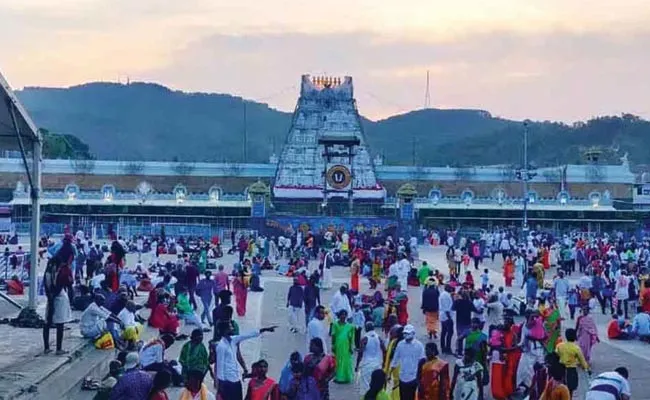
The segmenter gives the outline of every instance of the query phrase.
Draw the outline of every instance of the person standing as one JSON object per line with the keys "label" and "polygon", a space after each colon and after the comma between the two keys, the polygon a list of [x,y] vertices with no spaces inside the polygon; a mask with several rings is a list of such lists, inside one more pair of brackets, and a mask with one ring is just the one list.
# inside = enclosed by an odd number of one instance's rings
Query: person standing
{"label": "person standing", "polygon": [[318,286],[318,278],[317,274],[312,274],[309,279],[307,284],[304,288],[305,321],[307,327],[314,313],[316,306],[321,304],[320,295],[320,289]]}
{"label": "person standing", "polygon": [[386,350],[383,342],[375,331],[373,322],[366,322],[365,328],[366,332],[361,340],[355,370],[360,372],[360,393],[366,393],[370,388],[372,375],[375,370],[381,369],[384,354]]}
{"label": "person standing", "polygon": [[479,400],[483,399],[483,381],[482,377],[483,371],[481,364],[474,359],[475,355],[475,351],[471,348],[466,350],[462,359],[457,361],[454,367],[454,371],[452,381],[453,398],[467,400]]}
{"label": "person standing", "polygon": [[324,350],[324,342],[319,338],[313,338],[309,344],[309,353],[305,356],[304,365],[315,381],[319,394],[319,398],[323,400],[329,400],[329,383],[334,378],[336,371],[336,363],[334,357],[325,353]]}
{"label": "person standing", "polygon": [[300,312],[302,309],[304,301],[304,292],[302,286],[300,286],[298,278],[293,278],[293,285],[289,288],[287,298],[287,307],[289,315],[289,322],[290,332],[295,333],[299,332],[298,325],[298,321]]}
{"label": "person standing", "polygon": [[576,326],[578,344],[588,364],[591,360],[591,353],[594,345],[599,342],[597,326],[590,313],[589,307],[587,306],[582,308],[582,315],[577,319]]}
{"label": "person standing", "polygon": [[318,338],[322,340],[323,346],[323,350],[326,355],[327,353],[327,348],[326,346],[329,329],[327,324],[325,320],[325,308],[320,305],[315,307],[314,313],[314,317],[309,322],[307,328],[307,345],[309,349],[309,344],[313,338]]}
{"label": "person standing", "polygon": [[406,325],[403,332],[404,336],[404,340],[397,344],[391,363],[391,368],[400,367],[399,374],[399,388],[400,400],[415,400],[418,385],[422,366],[426,360],[426,356],[424,347],[421,342],[415,339],[415,328],[411,325]]}
{"label": "person standing", "polygon": [[278,384],[272,379],[267,377],[268,369],[268,362],[262,359],[252,365],[252,378],[249,383],[246,396],[246,400],[280,400],[280,393]]}
{"label": "person standing", "polygon": [[59,257],[54,257],[48,263],[44,276],[44,289],[47,299],[45,322],[43,326],[43,331],[44,353],[47,354],[51,352],[49,341],[49,331],[52,324],[56,327],[56,355],[62,355],[68,353],[62,349],[64,324],[71,321],[71,313],[69,295],[72,291],[73,278],[71,270],[67,262],[60,263]]}
{"label": "person standing", "polygon": [[247,298],[248,289],[244,279],[244,272],[240,270],[236,275],[233,281],[233,291],[235,296],[236,304],[236,309],[237,315],[241,317],[245,316],[246,312]]}
{"label": "person standing", "polygon": [[361,266],[360,259],[354,255],[354,259],[350,265],[350,288],[354,291],[359,292],[359,277]]}
{"label": "person standing", "polygon": [[[245,340],[258,337],[265,332],[274,332],[275,326],[268,327],[253,331],[246,334],[233,335],[233,330],[231,324],[225,320],[217,324],[218,328],[222,334],[222,338],[217,345],[216,350],[215,377],[218,384],[218,394],[221,398],[231,400],[243,400],[242,375],[240,371],[237,357],[238,351],[238,345]],[[244,375],[248,375],[248,371],[244,368]]]}
{"label": "person standing", "polygon": [[453,301],[451,294],[453,290],[450,285],[446,285],[443,292],[440,294],[439,301],[439,312],[441,324],[441,349],[443,354],[452,354],[451,344],[453,333],[453,326],[454,322],[452,317]]}
{"label": "person standing", "polygon": [[463,352],[463,343],[470,331],[472,318],[472,312],[478,312],[470,298],[468,292],[461,292],[460,298],[456,299],[453,303],[452,310],[456,312],[456,331],[457,335],[456,348],[456,352],[457,356],[462,356]]}
{"label": "person standing", "polygon": [[565,333],[567,341],[557,345],[556,352],[560,358],[560,363],[566,367],[566,383],[572,396],[578,386],[579,382],[579,378],[577,370],[578,364],[591,375],[591,370],[580,348],[576,344],[576,329],[567,329]]}
{"label": "person standing", "polygon": [[565,275],[564,271],[558,271],[558,276],[553,283],[554,287],[556,300],[558,308],[562,318],[566,318],[567,312],[567,301],[569,289],[570,287],[569,282]]}
{"label": "person standing", "polygon": [[215,282],[211,278],[212,274],[210,271],[206,271],[204,279],[200,280],[196,287],[196,293],[201,300],[202,306],[201,323],[205,323],[206,318],[212,328],[214,322],[212,318],[211,308],[212,304],[212,300],[214,295],[215,289]]}
{"label": "person standing", "polygon": [[438,349],[436,343],[430,342],[425,345],[426,361],[422,364],[419,382],[418,395],[418,400],[448,400],[450,393],[450,387],[449,364],[438,357]]}
{"label": "person standing", "polygon": [[336,357],[336,374],[335,381],[338,383],[351,383],[353,380],[353,372],[352,355],[354,351],[354,347],[355,329],[353,325],[347,321],[348,314],[346,310],[340,310],[336,315],[338,320],[332,324],[331,329],[332,345],[333,353]]}
{"label": "person standing", "polygon": [[433,338],[437,339],[437,335],[439,328],[439,300],[440,294],[433,280],[428,280],[424,283],[428,284],[422,293],[422,303],[421,308],[425,316],[426,327],[430,341]]}

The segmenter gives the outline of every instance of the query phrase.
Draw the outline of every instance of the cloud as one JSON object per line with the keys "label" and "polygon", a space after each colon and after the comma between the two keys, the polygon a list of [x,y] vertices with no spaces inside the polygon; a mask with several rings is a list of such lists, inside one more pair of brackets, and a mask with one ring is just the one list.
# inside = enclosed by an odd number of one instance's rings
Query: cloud
{"label": "cloud", "polygon": [[[210,35],[194,42],[173,56],[173,62],[164,67],[145,72],[143,77],[189,90],[227,92],[264,100],[285,110],[293,109],[298,92],[299,76],[305,73],[318,74],[349,75],[354,76],[356,94],[362,113],[377,118],[420,107],[424,98],[426,70],[431,70],[431,94],[433,105],[444,104],[462,108],[481,108],[506,117],[575,120],[601,114],[632,112],[650,117],[649,101],[650,85],[644,75],[650,66],[650,52],[645,51],[650,34],[617,37],[598,34],[555,33],[546,35],[520,34],[497,32],[434,44],[421,40],[384,40],[376,34],[359,32],[344,34]],[[294,90],[282,91],[292,85]]]}

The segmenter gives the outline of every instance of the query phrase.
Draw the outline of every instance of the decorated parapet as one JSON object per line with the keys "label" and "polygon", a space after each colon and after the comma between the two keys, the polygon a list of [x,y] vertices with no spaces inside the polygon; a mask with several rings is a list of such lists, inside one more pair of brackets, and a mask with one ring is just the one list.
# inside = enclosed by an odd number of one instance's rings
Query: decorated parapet
{"label": "decorated parapet", "polygon": [[408,221],[413,220],[415,216],[415,211],[414,198],[417,197],[417,191],[415,187],[410,183],[405,183],[398,189],[397,194],[399,202],[400,214],[400,219]]}

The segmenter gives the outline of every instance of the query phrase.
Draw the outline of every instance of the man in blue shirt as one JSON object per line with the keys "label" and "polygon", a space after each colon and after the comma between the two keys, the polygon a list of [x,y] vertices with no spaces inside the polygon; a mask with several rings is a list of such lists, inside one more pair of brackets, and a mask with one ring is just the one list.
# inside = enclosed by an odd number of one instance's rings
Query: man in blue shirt
{"label": "man in blue shirt", "polygon": [[641,307],[637,307],[637,315],[633,318],[632,330],[634,334],[642,340],[646,341],[650,341],[650,315],[643,311]]}

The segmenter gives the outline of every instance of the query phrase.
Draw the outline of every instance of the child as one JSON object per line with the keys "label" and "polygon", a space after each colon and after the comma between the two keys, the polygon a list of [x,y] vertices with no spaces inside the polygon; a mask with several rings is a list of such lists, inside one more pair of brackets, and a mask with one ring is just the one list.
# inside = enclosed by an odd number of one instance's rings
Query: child
{"label": "child", "polygon": [[366,319],[365,321],[365,316],[361,308],[362,305],[360,301],[360,296],[357,301],[355,298],[354,310],[351,318],[353,324],[355,328],[355,347],[358,349],[360,346],[360,341],[362,330],[365,325]]}
{"label": "child", "polygon": [[474,288],[474,282],[473,277],[471,273],[471,271],[467,271],[466,274],[464,283],[472,289]]}
{"label": "child", "polygon": [[567,329],[565,333],[567,341],[557,345],[556,352],[560,358],[560,363],[566,367],[566,383],[571,394],[577,389],[579,380],[577,371],[578,363],[591,376],[591,371],[589,366],[585,359],[580,347],[575,343],[577,336],[576,329]]}
{"label": "child", "polygon": [[489,281],[489,276],[488,269],[484,269],[483,273],[481,276],[481,286],[484,292],[485,291],[486,291],[488,287]]}

